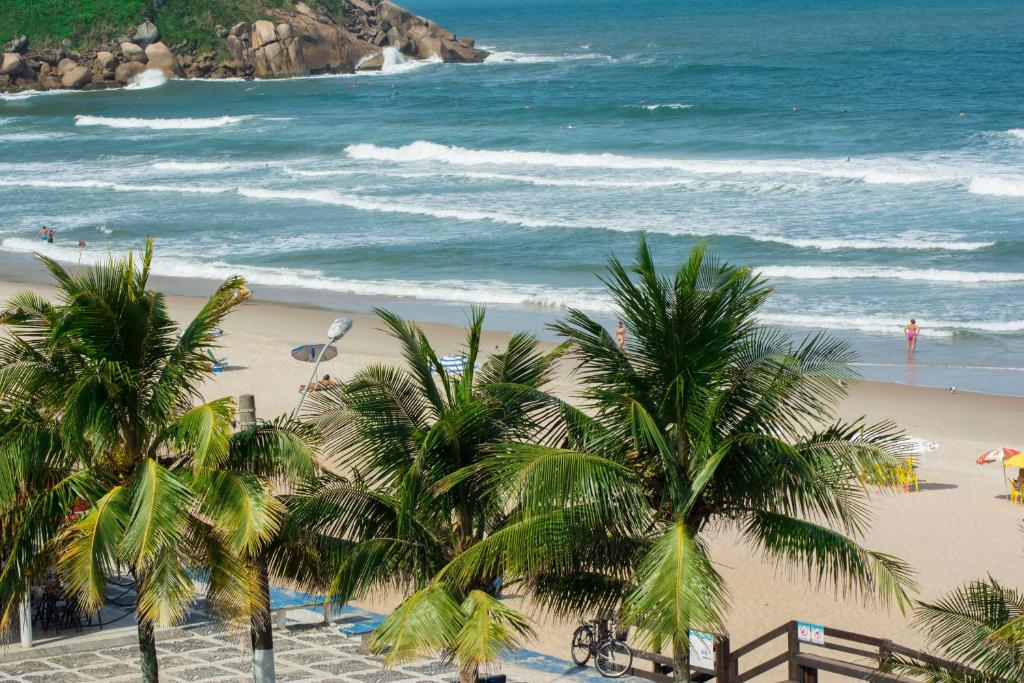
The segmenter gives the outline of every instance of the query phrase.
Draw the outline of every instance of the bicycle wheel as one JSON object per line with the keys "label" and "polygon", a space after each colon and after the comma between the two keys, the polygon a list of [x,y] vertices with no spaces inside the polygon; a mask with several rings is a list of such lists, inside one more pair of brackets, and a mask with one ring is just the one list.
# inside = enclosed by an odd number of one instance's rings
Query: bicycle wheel
{"label": "bicycle wheel", "polygon": [[595,654],[595,666],[604,677],[615,678],[623,676],[630,670],[633,660],[632,650],[623,642],[609,638],[598,645]]}
{"label": "bicycle wheel", "polygon": [[593,633],[591,629],[584,625],[582,625],[575,630],[572,637],[571,652],[572,660],[579,666],[584,666],[589,660],[591,655],[594,639]]}

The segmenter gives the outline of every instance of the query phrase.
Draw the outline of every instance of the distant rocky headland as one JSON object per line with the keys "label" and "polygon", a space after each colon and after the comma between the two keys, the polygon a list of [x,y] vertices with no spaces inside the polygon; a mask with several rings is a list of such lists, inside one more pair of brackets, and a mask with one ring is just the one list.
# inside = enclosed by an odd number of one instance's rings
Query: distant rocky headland
{"label": "distant rocky headland", "polygon": [[[318,74],[382,70],[387,58],[386,47],[412,59],[440,59],[446,62],[479,63],[489,54],[475,47],[473,38],[461,37],[423,17],[418,16],[387,0],[341,0],[334,2],[278,2],[258,9],[238,7],[236,11],[250,11],[256,16],[235,16],[233,22],[197,27],[194,15],[188,38],[169,44],[160,27],[163,2],[149,0],[143,20],[119,33],[96,37],[97,30],[74,26],[80,44],[69,38],[30,38],[28,27],[5,43],[0,73],[0,91],[113,88],[127,85],[151,68],[170,78],[285,78]],[[225,16],[237,8],[226,3],[208,16]]]}

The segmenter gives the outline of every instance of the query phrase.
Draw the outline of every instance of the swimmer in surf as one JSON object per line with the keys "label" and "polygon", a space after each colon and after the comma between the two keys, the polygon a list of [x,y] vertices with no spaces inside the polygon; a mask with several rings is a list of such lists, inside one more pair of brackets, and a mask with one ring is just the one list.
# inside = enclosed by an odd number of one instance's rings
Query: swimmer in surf
{"label": "swimmer in surf", "polygon": [[915,319],[911,319],[909,323],[905,327],[905,331],[907,347],[908,352],[912,354],[916,351],[916,345],[920,332]]}

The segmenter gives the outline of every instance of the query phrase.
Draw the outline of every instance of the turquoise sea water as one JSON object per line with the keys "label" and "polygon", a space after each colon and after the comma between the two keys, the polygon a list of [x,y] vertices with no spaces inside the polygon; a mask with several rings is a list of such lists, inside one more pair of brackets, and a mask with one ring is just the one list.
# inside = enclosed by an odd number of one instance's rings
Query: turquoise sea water
{"label": "turquoise sea water", "polygon": [[[57,243],[43,251],[77,261],[76,240],[88,241],[84,262],[140,245],[147,234],[157,238],[161,275],[216,278],[241,270],[260,294],[348,309],[383,303],[423,317],[457,320],[470,301],[490,304],[496,325],[539,328],[568,304],[611,316],[595,276],[611,252],[627,258],[640,231],[648,233],[664,266],[676,264],[696,241],[705,240],[724,258],[760,269],[778,287],[764,318],[799,333],[821,325],[849,337],[862,353],[866,377],[1024,394],[1024,3],[1012,1],[756,1],[412,0],[406,5],[495,51],[485,65],[391,64],[383,74],[267,82],[172,82],[126,91],[3,97],[0,110],[0,269],[20,269],[42,223],[58,229]],[[900,329],[913,316],[924,330],[916,360],[906,363]]]}

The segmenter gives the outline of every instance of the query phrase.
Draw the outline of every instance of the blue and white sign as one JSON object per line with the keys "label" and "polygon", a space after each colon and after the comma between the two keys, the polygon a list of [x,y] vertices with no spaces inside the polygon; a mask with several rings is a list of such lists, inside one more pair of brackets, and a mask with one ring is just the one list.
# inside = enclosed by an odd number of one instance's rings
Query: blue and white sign
{"label": "blue and white sign", "polygon": [[825,626],[803,622],[798,622],[797,627],[799,641],[819,645],[825,645]]}

